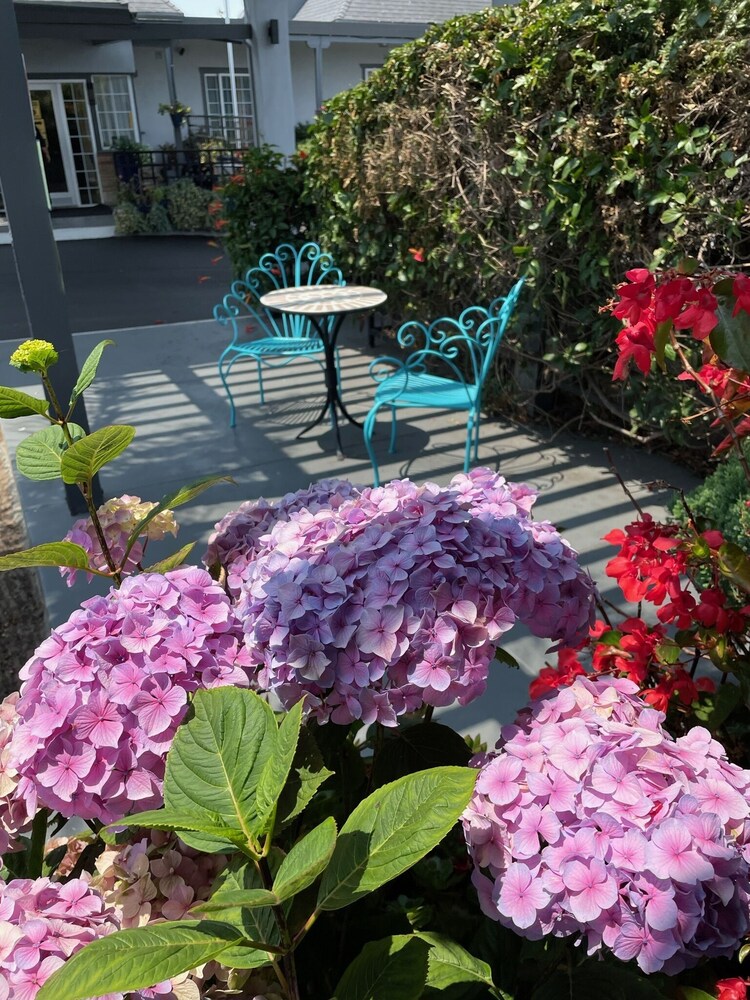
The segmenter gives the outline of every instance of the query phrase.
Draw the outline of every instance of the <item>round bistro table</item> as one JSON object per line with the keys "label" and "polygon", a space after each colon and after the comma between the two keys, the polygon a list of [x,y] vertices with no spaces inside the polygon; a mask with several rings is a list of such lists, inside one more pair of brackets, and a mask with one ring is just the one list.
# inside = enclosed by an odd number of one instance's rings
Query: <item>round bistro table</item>
{"label": "round bistro table", "polygon": [[275,290],[260,297],[260,304],[271,311],[307,317],[323,345],[325,365],[326,399],[320,413],[313,422],[298,433],[298,438],[322,422],[329,410],[339,449],[342,450],[337,411],[340,410],[345,419],[361,429],[362,424],[352,418],[341,399],[335,357],[336,342],[344,319],[349,315],[361,313],[374,309],[386,301],[387,294],[376,288],[354,285],[319,285]]}

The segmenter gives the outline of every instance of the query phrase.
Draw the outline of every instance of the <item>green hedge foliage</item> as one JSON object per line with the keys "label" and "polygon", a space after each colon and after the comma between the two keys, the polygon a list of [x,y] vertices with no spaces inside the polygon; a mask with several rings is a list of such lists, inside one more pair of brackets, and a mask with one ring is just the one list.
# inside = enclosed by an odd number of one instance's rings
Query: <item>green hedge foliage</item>
{"label": "green hedge foliage", "polygon": [[[678,389],[666,393],[664,383],[612,388],[610,378],[614,322],[598,313],[627,269],[694,256],[705,263],[730,264],[748,255],[750,92],[747,54],[750,37],[750,0],[524,0],[436,25],[421,39],[395,50],[384,67],[365,82],[331,100],[310,133],[305,192],[317,210],[316,234],[351,280],[365,280],[386,288],[394,314],[433,318],[475,302],[487,303],[522,273],[529,278],[526,316],[511,335],[497,371],[500,395],[513,402],[565,384],[567,401],[645,440],[669,434],[687,444],[700,437],[699,422],[684,430]],[[425,248],[421,263],[409,249]],[[554,407],[561,396],[546,396]]]}

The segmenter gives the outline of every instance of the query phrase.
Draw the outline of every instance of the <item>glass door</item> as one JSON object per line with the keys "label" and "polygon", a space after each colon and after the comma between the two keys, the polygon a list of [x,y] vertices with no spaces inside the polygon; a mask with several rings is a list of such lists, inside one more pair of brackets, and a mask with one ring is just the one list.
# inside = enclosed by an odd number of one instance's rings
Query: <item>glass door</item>
{"label": "glass door", "polygon": [[53,206],[74,206],[79,204],[75,172],[73,165],[65,113],[62,104],[59,84],[46,84],[42,85],[30,84],[30,94],[34,123],[41,141],[44,167],[51,202]]}

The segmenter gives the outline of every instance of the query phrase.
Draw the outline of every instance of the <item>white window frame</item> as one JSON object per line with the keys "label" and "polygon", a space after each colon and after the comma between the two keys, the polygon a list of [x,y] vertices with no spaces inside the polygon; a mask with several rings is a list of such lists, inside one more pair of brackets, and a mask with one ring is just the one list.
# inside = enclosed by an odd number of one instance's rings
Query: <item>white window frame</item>
{"label": "white window frame", "polygon": [[132,77],[130,74],[122,73],[98,73],[92,75],[92,86],[94,89],[98,137],[101,143],[102,149],[112,148],[104,144],[103,134],[110,129],[103,129],[101,116],[102,112],[96,99],[96,87],[95,80],[98,78],[107,78],[115,76],[126,79],[133,124],[133,140],[140,143],[141,137]]}

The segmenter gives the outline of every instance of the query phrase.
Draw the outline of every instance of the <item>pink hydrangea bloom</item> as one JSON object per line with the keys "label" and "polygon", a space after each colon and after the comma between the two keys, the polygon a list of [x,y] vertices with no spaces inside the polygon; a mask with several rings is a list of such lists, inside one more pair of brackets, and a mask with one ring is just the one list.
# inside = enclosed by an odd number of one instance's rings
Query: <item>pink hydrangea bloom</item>
{"label": "pink hydrangea bloom", "polygon": [[188,695],[197,689],[232,684],[247,687],[249,680],[241,626],[223,589],[201,568],[180,568],[164,575],[148,574],[127,578],[120,589],[87,601],[40,646],[21,672],[23,683],[17,707],[20,718],[9,746],[9,763],[20,775],[13,799],[23,802],[31,817],[40,803],[65,815],[111,822],[130,812],[161,806],[165,759],[176,730],[186,713]]}
{"label": "pink hydrangea bloom", "polygon": [[[114,908],[106,902],[99,890],[90,884],[88,875],[65,883],[54,882],[47,878],[13,880],[7,883],[0,882],[0,996],[5,1000],[33,1000],[44,983],[72,955],[89,942],[120,929],[120,920]],[[149,1000],[153,997],[176,1000],[172,982],[167,981],[150,988],[128,994],[128,1000]],[[109,994],[100,1000],[123,1000],[123,993]]]}
{"label": "pink hydrangea bloom", "polygon": [[504,728],[497,753],[480,755],[472,762],[480,771],[472,801],[463,816],[464,831],[475,868],[473,878],[484,913],[528,937],[582,935],[591,954],[605,947],[621,960],[635,959],[643,971],[676,974],[708,957],[732,956],[750,927],[750,773],[728,762],[722,746],[700,727],[675,740],[663,727],[664,715],[644,704],[631,681],[605,678],[577,678],[571,686],[532,702],[513,726]]}
{"label": "pink hydrangea bloom", "polygon": [[17,839],[18,835],[27,831],[33,817],[28,811],[24,802],[17,794],[19,776],[10,759],[10,742],[15,728],[20,718],[17,709],[20,693],[14,692],[0,703],[0,856],[10,852],[21,850],[21,846]]}
{"label": "pink hydrangea bloom", "polygon": [[534,522],[529,514],[536,495],[527,487],[510,484],[488,469],[455,477],[446,489],[430,483],[420,488],[406,479],[377,489],[357,489],[333,480],[283,500],[277,519],[265,503],[224,519],[204,561],[226,560],[230,591],[242,587],[236,610],[244,623],[248,650],[258,688],[273,692],[287,708],[307,694],[307,706],[319,720],[345,724],[358,720],[394,726],[398,716],[426,705],[466,704],[483,692],[496,644],[518,619],[535,633],[573,646],[585,638],[593,614],[593,588],[573,552],[550,524]]}
{"label": "pink hydrangea bloom", "polygon": [[[135,527],[157,504],[153,502],[143,502],[139,497],[125,495],[111,499],[98,508],[97,512],[107,546],[118,566],[124,557],[127,540]],[[129,553],[123,571],[126,575],[130,574],[140,565],[148,540],[162,540],[168,532],[175,537],[178,529],[173,512],[165,509],[150,521]],[[75,522],[64,538],[83,547],[89,555],[89,565],[100,571],[108,571],[108,566],[92,521],[88,517]],[[60,572],[69,587],[73,585],[78,571],[68,567],[61,567]],[[90,573],[86,575],[89,582],[94,578]]]}

